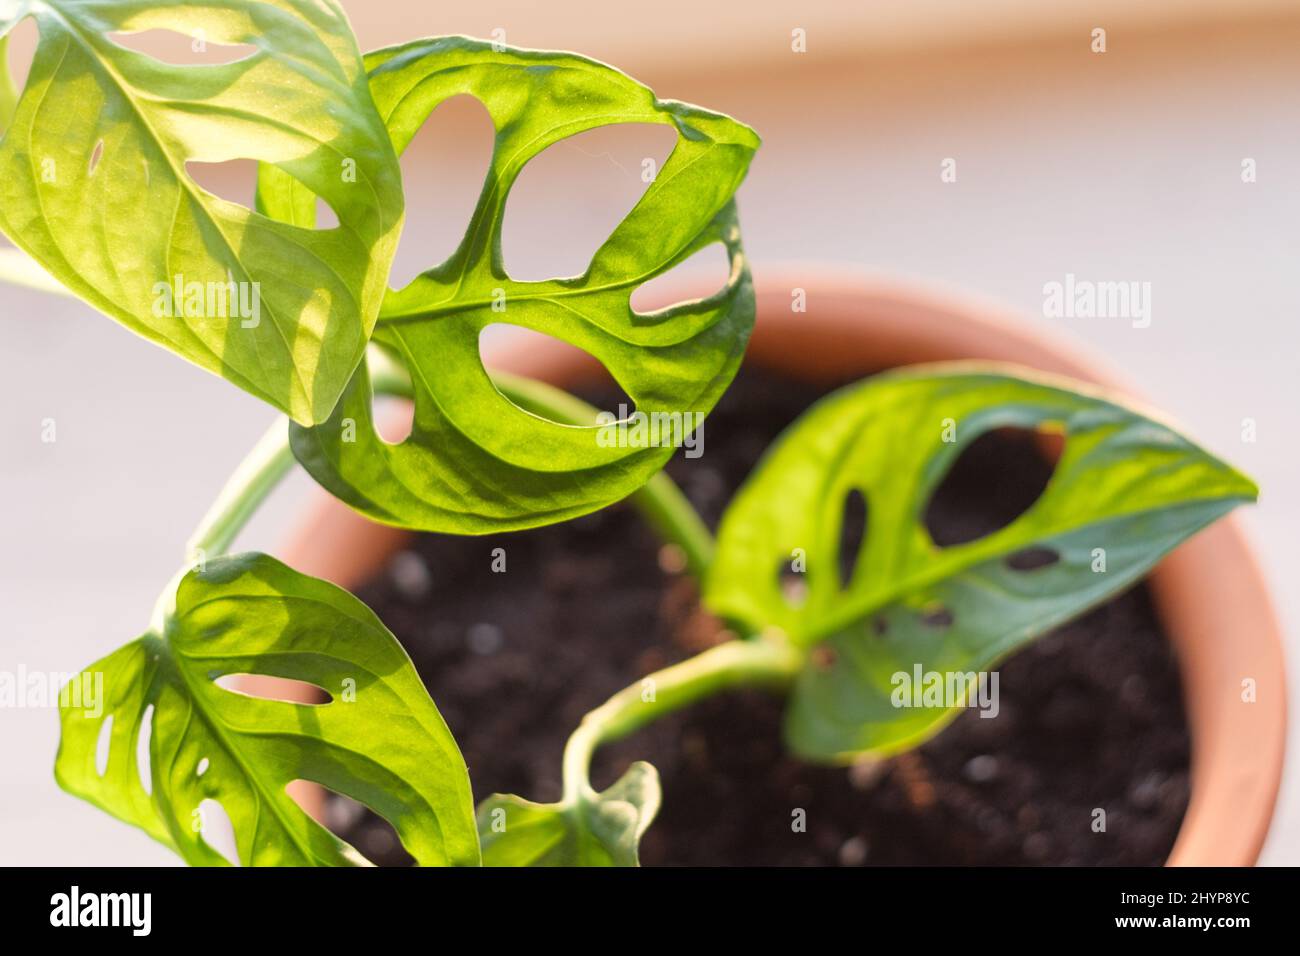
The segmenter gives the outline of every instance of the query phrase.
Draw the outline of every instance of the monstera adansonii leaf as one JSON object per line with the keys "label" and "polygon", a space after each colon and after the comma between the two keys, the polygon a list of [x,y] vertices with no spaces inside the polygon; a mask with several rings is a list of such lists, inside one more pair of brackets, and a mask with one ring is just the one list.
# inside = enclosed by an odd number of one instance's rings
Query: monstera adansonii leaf
{"label": "monstera adansonii leaf", "polygon": [[[344,590],[298,573],[266,555],[246,554],[209,561],[205,570],[191,570],[181,580],[165,624],[93,665],[70,686],[103,687],[99,700],[67,694],[61,702],[62,739],[55,769],[62,788],[141,828],[195,865],[222,865],[226,860],[203,838],[201,803],[214,799],[234,824],[240,862],[246,865],[346,865],[363,862],[354,850],[312,819],[285,791],[293,780],[308,780],[367,805],[393,825],[404,847],[421,865],[477,865],[479,852],[467,767],[450,733],[404,650],[370,610]],[[312,684],[330,696],[326,703],[306,704],[249,696],[217,683],[221,677],[242,674],[266,675]],[[137,751],[145,721],[149,720],[147,787]],[[98,773],[97,744],[103,731],[109,737],[106,768]]]}
{"label": "monstera adansonii leaf", "polygon": [[[467,93],[483,103],[496,129],[494,150],[481,195],[462,243],[450,258],[386,297],[374,337],[408,368],[414,387],[414,427],[400,445],[383,442],[373,426],[371,383],[361,367],[330,420],[312,429],[293,428],[291,445],[299,461],[326,489],[374,520],[410,528],[473,534],[543,525],[593,511],[632,493],[662,467],[673,451],[669,442],[602,442],[600,428],[556,423],[517,407],[493,385],[479,355],[480,332],[491,323],[515,324],[568,342],[600,360],[644,415],[702,415],[712,408],[738,369],[753,321],[754,302],[732,198],[759,143],[753,131],[725,116],[655,98],[650,90],[614,69],[576,55],[493,48],[487,43],[454,37],[419,42],[367,56],[372,91],[398,151],[404,150],[434,109],[451,97]],[[597,251],[581,277],[525,282],[509,278],[500,247],[506,197],[526,163],[552,145],[587,129],[623,123],[662,124],[677,130],[677,145],[643,196]],[[645,315],[633,310],[629,299],[637,288],[715,242],[723,245],[730,255],[730,276],[719,294]],[[276,214],[293,214],[288,199]]]}
{"label": "monstera adansonii leaf", "polygon": [[661,790],[657,770],[644,761],[634,763],[621,778],[606,790],[588,795],[570,805],[534,803],[512,795],[494,794],[479,805],[478,822],[484,866],[511,867],[533,866],[586,867],[638,866],[638,843],[657,812],[661,801]]}
{"label": "monstera adansonii leaf", "polygon": [[[934,733],[958,711],[953,706],[894,706],[898,674],[972,674],[988,669],[1011,651],[1132,583],[1175,545],[1258,493],[1253,483],[1167,426],[1079,386],[1025,372],[936,365],[885,375],[844,389],[818,403],[786,431],[732,502],[721,524],[717,552],[704,588],[707,606],[752,628],[778,627],[810,654],[793,688],[785,729],[791,748],[809,758],[836,761],[900,750]],[[1064,435],[1064,448],[1042,495],[1013,522],[982,538],[946,547],[935,545],[923,522],[927,502],[962,451],[980,435],[998,428],[1034,429]],[[839,557],[846,502],[855,489],[866,499],[866,531],[849,580],[843,583]],[[779,579],[801,554],[806,561],[804,598],[793,607]]]}
{"label": "monstera adansonii leaf", "polygon": [[[202,0],[184,3],[147,0],[0,0],[0,37],[30,15],[39,26],[40,40],[23,95],[10,112],[0,84],[0,124],[12,112],[0,143],[0,228],[57,279],[86,301],[136,332],[274,405],[305,425],[326,420],[361,360],[377,315],[403,218],[400,167],[368,90],[363,64],[345,15],[334,0]],[[274,220],[202,189],[187,169],[187,163],[222,163],[242,158],[272,165],[330,205],[340,225],[317,230]],[[251,45],[253,53],[234,62],[174,66],[116,43],[112,36],[160,29],[192,36],[194,45]]]}

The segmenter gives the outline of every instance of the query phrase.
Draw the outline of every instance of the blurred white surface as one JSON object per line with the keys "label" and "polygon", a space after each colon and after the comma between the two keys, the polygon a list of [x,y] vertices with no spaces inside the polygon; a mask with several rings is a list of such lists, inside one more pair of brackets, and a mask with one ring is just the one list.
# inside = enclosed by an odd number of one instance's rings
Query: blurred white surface
{"label": "blurred white surface", "polygon": [[[661,94],[727,110],[759,129],[767,141],[741,194],[742,222],[755,269],[792,260],[903,272],[997,297],[1099,349],[1203,442],[1258,478],[1264,497],[1249,516],[1287,628],[1294,693],[1300,613],[1295,535],[1300,515],[1300,453],[1288,427],[1300,401],[1300,291],[1293,280],[1300,249],[1300,24],[1280,21],[1159,33],[1110,29],[1108,54],[1089,54],[1087,34],[1065,29],[1041,40],[944,51],[932,44],[1022,34],[1020,18],[988,19],[1009,26],[950,37],[904,32],[887,49],[860,23],[836,37],[826,6],[817,6],[828,44],[810,27],[809,54],[788,54],[790,17],[736,7],[734,36],[713,16],[707,32],[682,26],[674,35],[692,39],[672,58],[628,21],[581,19],[583,5],[548,4],[544,22],[515,3],[482,3],[463,17],[377,0],[356,12],[364,46],[436,32],[485,32],[502,24],[512,44],[555,45],[576,30],[579,51],[626,62]],[[140,633],[158,591],[177,567],[186,535],[272,413],[250,397],[146,344],[76,302],[0,288],[0,522],[7,547],[0,551],[0,669],[75,671]],[[51,711],[0,710],[0,863],[85,864],[168,863],[172,856],[147,838],[58,790],[51,776],[58,722]],[[565,268],[637,194],[636,158],[658,149],[642,134],[569,145],[540,186],[510,207],[507,243],[535,268]],[[449,134],[405,161],[413,197],[401,259],[409,272],[432,262],[464,226],[454,186],[474,183],[483,155],[471,107],[443,120]],[[1145,330],[1118,319],[1045,319],[1042,286],[1069,273],[1084,279],[1151,282],[1154,320]],[[1300,780],[1292,760],[1264,862],[1300,863]],[[273,550],[308,486],[298,475],[260,515],[242,543]],[[698,46],[700,31],[728,50],[722,69]],[[1241,442],[1243,418],[1257,420],[1258,442]],[[1258,163],[1258,183],[1241,182],[1241,161]],[[940,182],[940,163],[955,158],[957,182]],[[41,443],[42,421],[56,419],[57,442]]]}

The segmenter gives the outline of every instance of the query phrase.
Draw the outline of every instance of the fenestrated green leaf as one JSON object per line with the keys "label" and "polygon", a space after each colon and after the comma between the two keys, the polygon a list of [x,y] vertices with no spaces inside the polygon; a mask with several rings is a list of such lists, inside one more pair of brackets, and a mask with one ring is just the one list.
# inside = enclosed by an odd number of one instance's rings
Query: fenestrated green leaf
{"label": "fenestrated green leaf", "polygon": [[[183,576],[162,634],[153,631],[90,667],[86,674],[103,674],[102,708],[71,697],[61,702],[62,739],[55,769],[58,782],[66,790],[143,829],[195,865],[221,865],[225,860],[195,831],[196,811],[206,798],[220,802],[235,828],[240,860],[246,865],[347,865],[360,861],[354,850],[310,818],[285,791],[297,778],[314,782],[367,805],[393,825],[406,849],[423,865],[476,865],[479,854],[468,774],[456,744],[403,649],[372,612],[344,590],[300,574],[264,554],[221,558]],[[314,705],[251,697],[216,684],[220,676],[256,673],[304,682],[327,691],[330,702]],[[136,742],[149,707],[153,708],[148,752],[152,794],[141,785]],[[112,718],[106,773],[96,773],[96,745],[105,720]]]}
{"label": "fenestrated green leaf", "polygon": [[659,809],[661,794],[657,770],[647,762],[636,762],[611,788],[570,805],[534,803],[512,795],[496,794],[482,801],[477,814],[484,866],[516,867],[521,866],[638,866],[638,843]]}
{"label": "fenestrated green leaf", "polygon": [[[841,390],[816,405],[785,433],[738,494],[721,524],[717,553],[704,590],[709,608],[758,628],[774,624],[804,647],[823,640],[830,651],[812,654],[793,694],[786,727],[789,743],[801,754],[826,760],[901,749],[933,733],[956,712],[950,707],[894,707],[895,674],[979,672],[1015,648],[1081,612],[1134,581],[1175,545],[1257,493],[1253,482],[1159,422],[1103,397],[1033,373],[963,366],[938,366],[885,375]],[[922,524],[925,505],[961,451],[980,434],[1001,427],[1060,429],[1065,448],[1041,497],[1009,525],[976,541],[937,547]],[[855,488],[866,498],[868,528],[848,586],[840,584],[839,549],[845,502]],[[806,554],[806,599],[796,608],[784,597],[778,573],[797,548]],[[1057,560],[1032,570],[1016,570],[1008,559],[1031,548],[1049,549]],[[948,422],[955,423],[955,441],[944,441]]]}
{"label": "fenestrated green leaf", "polygon": [[[0,0],[0,37],[29,15],[36,19],[41,35],[27,84],[0,147],[0,229],[77,295],[139,334],[257,395],[306,425],[326,419],[361,359],[379,309],[403,214],[399,166],[369,94],[362,63],[344,13],[333,0],[207,0],[197,3],[109,0]],[[219,163],[248,158],[275,166],[330,203],[341,225],[318,231],[273,220],[203,190],[186,170],[186,162]],[[205,44],[252,45],[256,50],[243,60],[222,64],[170,65],[113,42],[110,32],[135,33],[155,29],[201,35]]]}
{"label": "fenestrated green leaf", "polygon": [[[555,423],[520,408],[497,391],[478,354],[480,332],[491,323],[512,323],[570,342],[602,361],[643,414],[707,414],[736,373],[752,325],[754,304],[732,199],[759,142],[753,132],[730,118],[654,97],[651,91],[613,68],[572,54],[494,49],[487,43],[456,37],[416,42],[367,56],[372,90],[398,150],[404,150],[435,107],[455,95],[470,94],[484,103],[497,131],[486,182],[464,239],[451,257],[385,298],[375,338],[403,360],[415,385],[413,434],[400,445],[385,444],[373,429],[370,382],[361,368],[332,419],[315,429],[293,429],[293,452],[318,482],[358,510],[381,522],[427,530],[478,533],[536,526],[583,514],[627,496],[664,465],[672,447],[602,447],[600,429]],[[552,144],[596,126],[647,122],[677,129],[676,147],[642,198],[602,245],[581,277],[534,282],[512,281],[501,254],[501,226],[508,193],[525,164]],[[715,296],[651,314],[636,313],[629,300],[639,286],[714,242],[726,246],[732,270],[724,289]]]}

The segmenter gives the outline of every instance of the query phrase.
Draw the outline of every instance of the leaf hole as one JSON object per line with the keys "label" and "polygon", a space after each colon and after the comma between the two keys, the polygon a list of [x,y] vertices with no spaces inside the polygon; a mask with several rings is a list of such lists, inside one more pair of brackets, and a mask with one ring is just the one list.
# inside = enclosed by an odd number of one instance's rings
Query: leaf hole
{"label": "leaf hole", "polygon": [[204,777],[210,766],[210,761],[208,757],[204,757],[199,760],[196,769],[196,777]]}
{"label": "leaf hole", "polygon": [[186,33],[163,28],[155,28],[136,32],[112,32],[107,35],[109,40],[120,48],[144,55],[158,62],[174,66],[191,66],[228,64],[249,58],[258,52],[258,48],[250,44],[229,44],[215,41],[201,29]]}
{"label": "leaf hole", "polygon": [[213,682],[226,691],[253,698],[319,706],[333,702],[332,695],[324,688],[309,682],[284,677],[245,673],[235,673],[217,676]]}
{"label": "leaf hole", "polygon": [[[373,394],[371,414],[374,429],[381,442],[394,446],[400,445],[410,437],[414,426],[414,405],[410,400],[396,396]],[[409,377],[409,369],[402,356],[394,350],[375,345],[378,355],[397,369],[406,371]],[[345,427],[360,427],[359,423],[353,422],[349,425],[345,419]]]}
{"label": "leaf hole", "polygon": [[[285,183],[277,183],[276,188],[284,188],[287,183],[292,199],[277,195],[270,204],[272,208],[258,208],[258,194],[260,163],[252,160],[241,160],[233,162],[252,162],[251,176],[255,210],[275,220],[301,228],[324,231],[337,228],[340,222],[337,212],[324,197],[316,195],[311,187],[282,167],[275,167],[283,175]],[[222,198],[245,204],[242,190],[232,195],[219,191],[226,188],[221,175],[203,170],[203,166],[220,166],[228,164],[207,164],[194,162],[195,172],[210,178],[211,185],[201,181],[202,186]],[[311,207],[307,215],[303,215],[296,205],[303,196],[310,197]],[[278,205],[282,202],[288,202],[288,209]]]}
{"label": "leaf hole", "polygon": [[95,759],[95,769],[98,776],[102,778],[106,774],[110,756],[112,731],[114,716],[110,714],[101,723],[97,737]]}
{"label": "leaf hole", "polygon": [[954,624],[954,617],[950,609],[941,605],[932,605],[922,610],[920,616],[921,623],[928,627],[938,629],[948,629]]}
{"label": "leaf hole", "polygon": [[819,670],[825,671],[831,669],[837,661],[837,655],[834,649],[823,644],[813,648],[809,655],[809,659],[813,666]]}
{"label": "leaf hole", "polygon": [[316,230],[328,230],[337,228],[340,224],[339,217],[333,208],[322,198],[318,196],[316,200],[315,226]]}
{"label": "leaf hole", "polygon": [[149,704],[143,714],[136,742],[136,767],[141,786],[148,794],[152,795],[152,783],[150,745],[152,732],[152,723],[155,709],[153,704]]}
{"label": "leaf hole", "polygon": [[1013,554],[1006,559],[1006,566],[1014,571],[1027,572],[1051,566],[1059,562],[1060,558],[1059,553],[1052,549],[1044,547],[1032,547]]}
{"label": "leaf hole", "polygon": [[28,79],[40,37],[39,27],[34,17],[26,17],[18,22],[8,33],[7,62],[4,66],[12,79],[15,90],[22,91]]}
{"label": "leaf hole", "polygon": [[367,860],[375,865],[398,866],[414,866],[416,861],[405,849],[395,827],[385,818],[354,798],[310,781],[299,779],[289,784],[286,790],[298,805],[335,835],[350,845]]}
{"label": "leaf hole", "polygon": [[797,571],[793,568],[791,560],[785,560],[779,563],[777,570],[778,584],[783,598],[790,607],[797,609],[805,604],[809,592],[806,573]]}
{"label": "leaf hole", "polygon": [[496,131],[486,107],[472,95],[459,95],[442,102],[428,117],[399,155],[408,216],[388,281],[395,290],[406,287],[414,278],[451,258],[463,241],[484,185],[494,150]]}
{"label": "leaf hole", "polygon": [[233,866],[241,866],[234,826],[224,806],[216,799],[206,798],[198,804],[199,834],[203,842],[211,849],[223,857]]}
{"label": "leaf hole", "polygon": [[853,488],[846,494],[840,526],[838,561],[841,588],[847,589],[854,579],[860,554],[866,538],[868,521],[868,502],[860,489]]}
{"label": "leaf hole", "polygon": [[[584,394],[600,396],[598,412],[612,413],[619,422],[636,412],[636,404],[600,361],[584,350],[563,340],[525,327],[501,323],[491,323],[482,330],[479,341],[481,360],[489,371],[519,371],[511,357],[524,356],[530,365],[550,362],[552,367],[563,369],[571,390]],[[520,405],[525,409],[546,418],[547,414]],[[592,420],[581,424],[598,424],[594,415]]]}
{"label": "leaf hole", "polygon": [[1031,508],[1043,494],[1051,478],[1063,447],[1063,436],[1058,432],[1011,427],[989,430],[978,436],[962,449],[932,494],[924,512],[924,525],[936,545],[946,547],[975,541],[1008,526]]}
{"label": "leaf hole", "polygon": [[104,149],[104,140],[100,139],[96,144],[93,150],[88,163],[88,176],[93,176],[103,155]]}
{"label": "leaf hole", "polygon": [[649,188],[676,143],[676,131],[672,126],[638,123],[619,123],[581,132],[555,143],[527,162],[508,195],[502,224],[501,247],[508,274],[517,281],[537,281],[585,274],[595,254]]}
{"label": "leaf hole", "polygon": [[394,446],[402,445],[410,436],[414,426],[414,409],[412,403],[403,399],[382,396],[375,399],[373,409],[373,417],[376,433],[383,444]]}
{"label": "leaf hole", "polygon": [[[649,316],[696,299],[708,299],[725,291],[730,277],[731,264],[725,244],[716,241],[697,251],[675,266],[637,287],[631,295],[631,307],[638,315]],[[712,290],[701,294],[704,289]]]}
{"label": "leaf hole", "polygon": [[257,160],[242,158],[223,162],[213,163],[190,160],[185,163],[186,171],[194,183],[211,195],[251,210],[255,195],[258,166]]}

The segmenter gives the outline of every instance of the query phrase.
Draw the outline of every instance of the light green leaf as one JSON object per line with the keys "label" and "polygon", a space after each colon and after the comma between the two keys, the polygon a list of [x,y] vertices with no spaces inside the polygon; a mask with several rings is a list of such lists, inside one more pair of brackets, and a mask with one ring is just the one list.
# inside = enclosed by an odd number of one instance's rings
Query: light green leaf
{"label": "light green leaf", "polygon": [[484,865],[502,867],[537,866],[579,866],[583,867],[638,866],[638,843],[659,809],[661,794],[657,770],[646,762],[636,762],[612,787],[570,805],[533,803],[516,796],[497,794],[483,800],[477,813]]}
{"label": "light green leaf", "polygon": [[[306,425],[326,419],[361,359],[375,321],[403,216],[399,166],[368,91],[364,69],[344,13],[333,0],[205,0],[202,4],[137,0],[0,0],[0,37],[27,16],[35,17],[41,36],[26,87],[0,148],[0,229],[77,295],[134,331],[260,397]],[[221,163],[238,158],[272,164],[330,203],[341,225],[320,231],[273,220],[203,190],[186,170],[186,162]],[[117,44],[108,34],[144,32],[153,28],[201,36],[206,44],[251,45],[255,52],[234,63],[170,65]]]}
{"label": "light green leaf", "polygon": [[[720,527],[717,555],[705,586],[708,607],[756,628],[774,625],[803,647],[824,641],[826,649],[812,655],[794,691],[786,726],[789,742],[801,755],[830,760],[900,750],[931,735],[957,712],[949,707],[895,707],[891,701],[897,673],[973,673],[989,668],[1012,650],[1126,587],[1180,542],[1258,492],[1250,480],[1159,422],[1094,393],[1030,373],[965,366],[932,366],[886,375],[841,390],[819,403],[787,430],[732,502]],[[922,522],[928,500],[962,450],[980,434],[1001,427],[1061,430],[1065,449],[1041,498],[1009,525],[979,540],[947,547],[936,546]],[[839,547],[846,498],[856,488],[867,500],[867,531],[847,587],[840,584]],[[806,599],[796,608],[784,598],[778,572],[796,550],[806,553]],[[1056,552],[1055,564],[1016,571],[1007,560],[1033,547]],[[945,421],[955,423],[956,442],[945,442]],[[1097,548],[1105,551],[1105,571],[1096,571]]]}
{"label": "light green leaf", "polygon": [[[406,849],[423,865],[476,865],[479,857],[468,774],[460,752],[404,650],[373,613],[343,589],[300,574],[266,555],[247,554],[210,561],[206,570],[185,574],[162,632],[153,631],[90,667],[77,682],[103,677],[100,707],[69,697],[61,701],[62,740],[55,770],[59,786],[149,833],[195,865],[220,865],[225,861],[196,831],[196,811],[206,798],[220,802],[234,826],[240,860],[247,865],[346,865],[360,862],[354,850],[310,818],[285,791],[296,778],[314,782],[367,805],[393,825]],[[260,674],[304,682],[326,690],[331,700],[318,706],[252,697],[217,685],[217,678],[234,674]],[[151,794],[141,784],[136,745],[149,707],[153,714],[148,748]],[[107,772],[97,774],[95,749],[104,724],[111,717]]]}
{"label": "light green leaf", "polygon": [[[463,93],[482,101],[497,131],[486,183],[464,239],[452,257],[386,297],[374,338],[404,362],[415,385],[413,434],[399,446],[384,443],[373,429],[371,384],[361,368],[332,419],[313,429],[293,428],[293,451],[318,483],[375,520],[412,528],[473,534],[536,526],[584,514],[624,497],[648,480],[670,458],[672,447],[602,447],[600,428],[557,423],[520,408],[495,388],[479,357],[479,333],[493,322],[518,325],[567,341],[598,358],[644,413],[703,414],[711,409],[736,373],[752,324],[755,305],[732,200],[759,142],[753,131],[729,118],[654,97],[651,91],[613,68],[575,55],[506,49],[497,53],[486,43],[453,36],[385,50],[366,58],[375,100],[400,153],[438,104]],[[501,227],[508,193],[525,164],[548,147],[584,130],[619,123],[652,123],[676,128],[678,144],[643,197],[596,253],[581,277],[534,282],[512,281],[501,255]],[[719,294],[645,316],[632,310],[629,299],[639,286],[715,242],[730,252],[731,276]]]}
{"label": "light green leaf", "polygon": [[18,92],[15,88],[8,64],[8,50],[9,36],[0,36],[0,136],[6,131],[14,113],[18,98]]}

